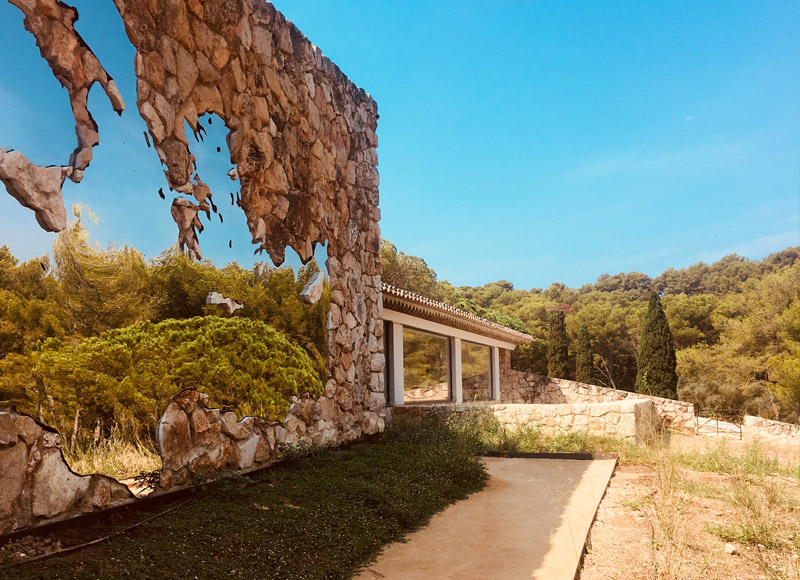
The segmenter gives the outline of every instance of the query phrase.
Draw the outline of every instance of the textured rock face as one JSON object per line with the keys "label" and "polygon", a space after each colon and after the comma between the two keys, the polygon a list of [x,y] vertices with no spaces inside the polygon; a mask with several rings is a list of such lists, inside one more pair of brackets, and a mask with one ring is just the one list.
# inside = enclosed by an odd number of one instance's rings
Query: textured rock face
{"label": "textured rock face", "polygon": [[315,273],[306,285],[300,294],[299,297],[302,302],[309,304],[316,304],[321,299],[324,288],[324,282],[325,278],[324,273],[320,271]]}
{"label": "textured rock face", "polygon": [[127,487],[113,479],[102,475],[80,476],[73,473],[66,464],[60,450],[60,438],[58,434],[25,415],[0,411],[0,535],[22,528],[107,507],[134,498]]}
{"label": "textured rock face", "polygon": [[[194,171],[194,160],[184,128],[187,122],[197,136],[203,133],[199,118],[208,112],[218,115],[227,127],[232,176],[241,182],[241,202],[254,242],[278,264],[283,262],[287,244],[306,262],[312,258],[315,244],[328,242],[327,268],[331,283],[331,308],[328,327],[329,380],[324,397],[335,401],[331,408],[339,442],[350,441],[372,430],[384,413],[376,395],[384,391],[383,325],[380,274],[377,152],[377,104],[351,81],[268,2],[256,0],[114,0],[136,52],[137,107],[147,126],[171,189],[191,197],[176,197],[171,212],[179,228],[179,243],[196,257],[201,257],[197,234],[203,229],[197,213],[213,210],[212,192]],[[113,82],[75,30],[76,9],[55,0],[11,0],[26,14],[25,25],[36,37],[40,50],[68,91],[75,115],[78,145],[67,167],[45,169],[31,165],[20,155],[0,152],[0,176],[14,196],[37,211],[37,218],[45,228],[62,229],[66,221],[59,189],[65,175],[78,182],[91,158],[91,147],[98,143],[97,128],[86,106],[89,88],[96,81],[102,85],[118,112],[124,107]]]}
{"label": "textured rock face", "polygon": [[78,15],[74,8],[57,0],[8,0],[25,14],[24,27],[34,35],[42,56],[50,66],[54,75],[67,90],[75,120],[77,146],[70,156],[68,165],[60,167],[43,167],[30,163],[20,152],[6,152],[0,148],[0,177],[10,193],[24,206],[34,209],[38,223],[47,231],[60,231],[66,227],[66,213],[61,196],[61,188],[66,177],[77,183],[82,180],[84,171],[92,160],[92,149],[99,141],[97,126],[88,108],[89,90],[94,83],[99,82],[108,96],[115,111],[121,113],[124,109],[124,103],[114,82],[91,50],[74,28]]}
{"label": "textured rock face", "polygon": [[[286,419],[281,423],[257,417],[247,417],[239,421],[234,413],[207,407],[208,397],[194,390],[186,390],[173,397],[159,423],[157,437],[163,465],[160,486],[164,490],[191,483],[197,475],[226,470],[241,470],[270,464],[282,458],[285,445],[292,446],[302,443],[309,445],[325,445],[337,442],[339,434],[333,402],[330,398],[323,398],[319,402],[307,397],[295,398]],[[368,433],[376,433],[384,428],[383,416],[368,410],[362,429]]]}
{"label": "textured rock face", "polygon": [[47,231],[61,231],[66,225],[67,221],[66,212],[61,194],[61,188],[66,178],[71,172],[71,168],[55,166],[47,167],[41,167],[31,163],[20,151],[10,151],[0,148],[0,179],[4,184],[8,192],[23,206],[33,210],[36,218],[41,227]]}
{"label": "textured rock face", "polygon": [[501,388],[501,401],[507,403],[562,404],[609,402],[628,400],[645,400],[653,403],[666,427],[678,431],[694,432],[695,424],[694,404],[690,403],[613,389],[513,370],[510,366],[510,351],[501,351],[500,362]]}
{"label": "textured rock face", "polygon": [[462,414],[479,414],[493,415],[504,428],[513,430],[521,426],[535,425],[548,435],[553,435],[574,432],[589,432],[597,435],[618,437],[633,441],[646,441],[660,433],[663,424],[652,401],[632,400],[604,403],[556,404],[502,404],[480,405],[460,404],[444,406],[420,405],[392,408],[391,421],[401,425],[429,416],[446,416],[451,413]]}

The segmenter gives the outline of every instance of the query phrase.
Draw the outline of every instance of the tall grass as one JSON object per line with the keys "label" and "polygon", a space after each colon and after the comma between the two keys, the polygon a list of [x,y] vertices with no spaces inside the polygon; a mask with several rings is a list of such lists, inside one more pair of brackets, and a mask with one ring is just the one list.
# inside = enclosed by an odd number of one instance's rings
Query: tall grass
{"label": "tall grass", "polygon": [[[707,524],[704,530],[727,542],[734,542],[754,547],[765,578],[780,580],[800,580],[800,519],[796,516],[800,505],[788,490],[800,485],[800,463],[788,463],[770,455],[757,444],[748,445],[743,453],[736,453],[722,440],[702,450],[678,451],[671,449],[666,439],[658,437],[639,443],[581,432],[549,436],[533,425],[521,425],[513,429],[505,428],[491,415],[463,413],[442,419],[449,437],[458,438],[461,446],[475,453],[498,452],[616,452],[622,464],[640,464],[653,470],[654,488],[639,500],[623,504],[644,514],[651,537],[652,577],[661,580],[678,580],[702,578],[716,558],[725,556],[720,551],[702,554],[699,563],[696,556],[690,559],[690,553],[697,550],[696,534],[703,532],[691,515],[691,507],[702,499],[722,500],[735,507],[735,520],[719,524]],[[716,484],[699,481],[691,474],[698,471],[723,474],[724,478]]]}
{"label": "tall grass", "polygon": [[604,453],[613,452],[619,454],[621,461],[625,463],[639,463],[648,461],[653,452],[664,444],[657,437],[646,444],[640,444],[614,437],[596,435],[586,431],[576,431],[551,436],[544,433],[541,428],[533,424],[524,424],[510,428],[501,424],[494,415],[483,413],[450,414],[447,418],[439,420],[453,436],[457,437],[476,454],[491,452],[552,453]]}
{"label": "tall grass", "polygon": [[74,452],[66,447],[62,449],[66,460],[73,471],[84,475],[99,473],[121,480],[131,478],[143,472],[151,472],[161,468],[161,459],[151,445],[138,440],[132,440],[125,438],[118,432],[114,430],[109,438],[93,442],[76,444]]}

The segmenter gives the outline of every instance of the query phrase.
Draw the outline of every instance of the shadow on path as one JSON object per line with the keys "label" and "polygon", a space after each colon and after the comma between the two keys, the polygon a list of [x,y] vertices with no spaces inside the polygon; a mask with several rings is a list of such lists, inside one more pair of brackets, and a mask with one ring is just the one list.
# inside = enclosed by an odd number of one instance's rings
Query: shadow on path
{"label": "shadow on path", "polygon": [[597,459],[593,460],[489,457],[485,459],[491,477],[485,489],[435,515],[428,526],[409,536],[406,543],[397,543],[386,547],[376,562],[358,576],[357,580],[384,578],[390,580],[417,580],[424,578],[471,580],[507,580],[527,578],[546,580],[574,580],[590,527],[616,463],[616,459]]}

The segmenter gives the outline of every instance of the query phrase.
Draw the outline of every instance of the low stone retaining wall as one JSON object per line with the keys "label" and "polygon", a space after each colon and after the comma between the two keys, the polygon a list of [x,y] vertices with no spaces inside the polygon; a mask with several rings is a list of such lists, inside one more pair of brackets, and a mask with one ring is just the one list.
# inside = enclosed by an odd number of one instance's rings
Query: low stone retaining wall
{"label": "low stone retaining wall", "polygon": [[753,416],[745,416],[742,430],[744,439],[749,442],[758,441],[765,444],[770,445],[786,446],[793,450],[800,451],[800,425],[796,425],[762,418]]}
{"label": "low stone retaining wall", "polygon": [[[196,475],[227,470],[241,470],[269,465],[283,458],[281,445],[322,445],[338,443],[340,429],[336,422],[342,417],[335,414],[334,399],[324,396],[316,400],[309,397],[302,397],[294,400],[286,418],[282,423],[258,417],[247,417],[239,421],[235,413],[207,407],[208,396],[194,390],[184,390],[171,400],[158,426],[157,438],[163,465],[159,486],[163,490],[191,483]],[[360,427],[366,434],[375,434],[384,429],[383,411],[367,412]],[[375,398],[374,407],[382,402]]]}
{"label": "low stone retaining wall", "polygon": [[435,405],[414,405],[398,406],[391,409],[391,421],[399,426],[427,417],[442,417],[454,413],[491,414],[504,426],[510,428],[527,425],[538,426],[545,434],[552,435],[574,432],[589,432],[593,434],[613,436],[636,441],[648,440],[660,431],[662,423],[655,406],[650,400],[632,400],[604,403],[550,404],[509,404],[473,405],[467,404]]}
{"label": "low stone retaining wall", "polygon": [[61,519],[134,500],[134,496],[126,486],[112,478],[97,474],[86,476],[77,475],[69,468],[62,454],[59,434],[26,415],[0,411],[0,534],[50,521]]}
{"label": "low stone retaining wall", "polygon": [[[197,391],[186,389],[173,397],[159,423],[157,437],[163,466],[159,483],[160,491],[191,484],[196,476],[226,470],[242,470],[266,466],[283,458],[282,445],[320,445],[341,443],[342,433],[355,428],[366,434],[376,434],[384,429],[383,393],[368,393],[358,424],[346,420],[346,414],[336,412],[336,405],[355,407],[352,401],[335,401],[332,389],[317,400],[307,397],[294,399],[286,419],[278,422],[256,417],[247,417],[239,421],[234,413],[207,407],[208,396]],[[128,487],[114,479],[100,474],[81,476],[71,471],[62,454],[60,436],[52,429],[42,425],[27,415],[0,412],[0,534],[6,533],[135,500]]]}
{"label": "low stone retaining wall", "polygon": [[648,400],[654,404],[666,427],[682,431],[693,431],[695,419],[694,405],[691,403],[640,394],[529,373],[520,372],[509,368],[501,368],[501,402],[516,403],[550,404],[607,402],[629,400]]}

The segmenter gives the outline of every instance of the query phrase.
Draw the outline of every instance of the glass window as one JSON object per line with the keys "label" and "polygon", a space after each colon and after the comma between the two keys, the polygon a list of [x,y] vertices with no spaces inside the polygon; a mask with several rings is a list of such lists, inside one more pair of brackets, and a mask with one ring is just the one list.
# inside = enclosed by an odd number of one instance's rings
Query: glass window
{"label": "glass window", "polygon": [[403,347],[404,403],[420,403],[447,402],[450,398],[448,378],[449,341],[446,337],[403,327]]}
{"label": "glass window", "polygon": [[462,380],[462,393],[464,402],[483,401],[488,401],[491,397],[490,358],[490,347],[462,341],[461,346]]}

